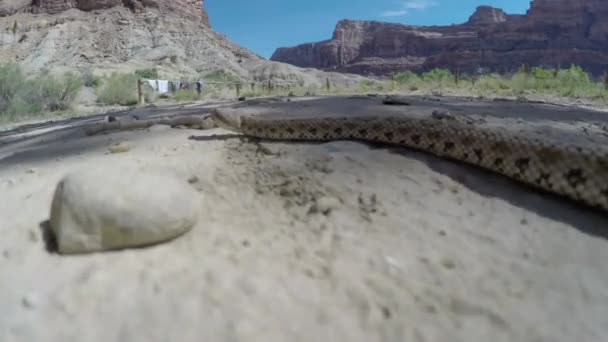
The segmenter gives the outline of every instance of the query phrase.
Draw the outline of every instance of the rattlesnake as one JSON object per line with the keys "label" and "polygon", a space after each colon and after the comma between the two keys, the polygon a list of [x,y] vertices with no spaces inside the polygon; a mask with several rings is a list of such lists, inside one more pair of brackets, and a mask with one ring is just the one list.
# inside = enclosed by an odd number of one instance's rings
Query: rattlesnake
{"label": "rattlesnake", "polygon": [[319,141],[342,140],[361,140],[403,146],[464,162],[490,170],[540,189],[564,196],[579,202],[608,211],[608,150],[602,147],[577,146],[571,143],[545,141],[540,139],[518,135],[512,132],[504,131],[471,125],[455,120],[440,120],[434,118],[386,117],[357,117],[290,119],[268,119],[252,116],[242,116],[235,112],[223,109],[215,109],[211,114],[211,118],[220,127],[249,136],[273,140],[310,140]]}

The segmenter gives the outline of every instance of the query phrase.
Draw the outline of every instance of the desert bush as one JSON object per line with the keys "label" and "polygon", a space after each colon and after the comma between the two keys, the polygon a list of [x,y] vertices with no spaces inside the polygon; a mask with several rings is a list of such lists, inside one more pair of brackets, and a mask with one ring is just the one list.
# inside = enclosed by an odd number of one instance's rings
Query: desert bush
{"label": "desert bush", "polygon": [[97,88],[101,85],[102,81],[100,77],[94,75],[92,71],[90,70],[85,70],[82,74],[81,76],[84,86],[88,87]]}
{"label": "desert bush", "polygon": [[4,65],[0,65],[0,113],[6,113],[18,98],[18,95],[24,86],[25,80],[25,76],[17,64],[6,64]]}
{"label": "desert bush", "polygon": [[33,91],[30,99],[41,107],[42,110],[55,111],[68,109],[74,101],[79,91],[83,85],[82,79],[76,74],[68,72],[61,76],[56,76],[49,74],[41,75],[29,81],[30,87]]}
{"label": "desert bush", "polygon": [[586,97],[595,97],[604,96],[604,90],[601,83],[592,82],[588,74],[581,68],[573,64],[570,68],[561,70],[558,71],[555,78],[556,84],[556,90],[558,94],[563,96]]}
{"label": "desert bush", "polygon": [[83,84],[79,76],[69,73],[59,76],[44,73],[28,79],[24,74],[19,66],[15,64],[7,64],[5,65],[0,65],[0,114],[12,116],[27,115],[37,114],[43,112],[47,112],[66,110],[71,106]]}
{"label": "desert bush", "polygon": [[405,72],[400,72],[394,75],[393,74],[392,80],[396,82],[397,84],[401,85],[415,83],[420,81],[420,79],[417,74],[411,71],[403,71]]}
{"label": "desert bush", "polygon": [[[508,92],[511,87],[506,79],[502,76],[498,74],[491,74],[487,75],[482,75],[477,78],[474,84],[474,89],[482,93],[495,93]],[[469,82],[464,82],[464,84],[469,84]]]}
{"label": "desert bush", "polygon": [[450,82],[454,80],[454,76],[453,75],[448,69],[437,68],[426,72],[422,73],[421,77],[423,81],[428,82],[444,83],[445,82],[450,81]]}
{"label": "desert bush", "polygon": [[535,78],[539,80],[546,80],[553,79],[555,74],[555,73],[554,69],[546,69],[542,67],[533,67],[531,71],[531,75]]}
{"label": "desert bush", "polygon": [[546,69],[538,67],[532,68],[530,75],[528,75],[524,72],[519,72],[513,75],[510,81],[511,88],[517,93],[528,91],[548,93],[569,97],[585,97],[589,98],[606,97],[607,95],[605,90],[599,82],[592,81],[589,75],[581,68],[575,65],[573,65],[567,69]]}
{"label": "desert bush", "polygon": [[373,80],[363,80],[359,82],[358,87],[361,92],[379,91],[383,91],[384,90],[384,86],[381,82]]}
{"label": "desert bush", "polygon": [[200,96],[201,97],[195,89],[181,89],[177,91],[173,94],[173,98],[178,101],[195,101],[200,100]]}
{"label": "desert bush", "polygon": [[137,70],[134,72],[137,77],[141,79],[158,79],[158,71],[154,68],[149,68],[147,69],[141,69]]}
{"label": "desert bush", "polygon": [[105,104],[115,104],[127,106],[138,104],[137,86],[138,78],[135,74],[122,74],[114,73],[103,81],[103,86],[99,88],[97,94],[99,102]]}

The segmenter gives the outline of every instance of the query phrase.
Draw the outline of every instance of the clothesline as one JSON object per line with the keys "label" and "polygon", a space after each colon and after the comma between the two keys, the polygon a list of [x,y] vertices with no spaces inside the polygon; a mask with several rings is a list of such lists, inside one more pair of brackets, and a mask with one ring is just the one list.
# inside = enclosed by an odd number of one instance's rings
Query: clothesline
{"label": "clothesline", "polygon": [[195,86],[197,91],[201,93],[204,83],[205,85],[205,80],[200,80],[192,82],[188,81],[180,81],[158,80],[147,79],[142,81],[146,83],[156,91],[162,94],[167,93],[170,91],[175,91],[185,89],[191,89],[192,86]]}
{"label": "clothesline", "polygon": [[[179,90],[196,88],[197,92],[201,93],[205,84],[229,84],[236,85],[238,87],[245,84],[254,84],[257,82],[243,82],[231,81],[233,82],[225,81],[207,81],[203,80],[191,81],[175,81],[165,80],[143,79],[142,82],[149,85],[154,90],[162,94]],[[284,80],[278,81],[267,80],[260,83],[264,84],[269,83],[278,84],[295,84],[299,82],[289,81]]]}

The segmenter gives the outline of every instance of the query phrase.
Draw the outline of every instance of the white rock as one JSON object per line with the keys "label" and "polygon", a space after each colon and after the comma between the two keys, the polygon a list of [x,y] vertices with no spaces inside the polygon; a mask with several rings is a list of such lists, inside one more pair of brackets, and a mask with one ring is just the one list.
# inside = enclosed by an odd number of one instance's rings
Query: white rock
{"label": "white rock", "polygon": [[74,172],[65,176],[57,186],[51,207],[50,224],[57,241],[57,248],[60,253],[85,253],[142,246],[158,243],[172,239],[190,230],[198,220],[200,204],[199,195],[187,182],[176,177],[173,173],[166,171],[145,169],[134,164],[97,166]]}
{"label": "white rock", "polygon": [[314,212],[319,212],[323,214],[324,215],[328,215],[334,210],[340,207],[342,204],[340,200],[336,198],[332,197],[324,196],[317,200],[315,204],[313,205],[312,210]]}

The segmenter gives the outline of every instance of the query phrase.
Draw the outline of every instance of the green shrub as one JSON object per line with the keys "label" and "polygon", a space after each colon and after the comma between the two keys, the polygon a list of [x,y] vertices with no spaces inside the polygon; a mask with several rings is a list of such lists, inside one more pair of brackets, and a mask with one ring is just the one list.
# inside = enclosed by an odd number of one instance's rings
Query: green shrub
{"label": "green shrub", "polygon": [[555,71],[552,69],[547,69],[540,67],[533,67],[531,73],[533,77],[539,80],[546,80],[554,78]]}
{"label": "green shrub", "polygon": [[374,80],[363,80],[359,82],[358,86],[360,91],[362,92],[379,91],[383,91],[384,87],[382,83]]}
{"label": "green shrub", "polygon": [[79,91],[83,85],[83,80],[77,75],[69,72],[60,77],[48,74],[39,76],[27,82],[31,84],[30,88],[34,89],[31,100],[36,103],[44,110],[52,111],[65,110],[69,108],[75,99]]}
{"label": "green shrub", "polygon": [[135,71],[135,74],[138,78],[143,79],[158,79],[158,71],[154,68],[149,68],[147,69],[140,69]]}
{"label": "green shrub", "polygon": [[97,88],[101,86],[102,82],[101,78],[97,76],[95,76],[91,70],[87,70],[83,72],[81,76],[84,86],[88,87]]}
{"label": "green shrub", "polygon": [[452,73],[447,69],[435,68],[437,69],[430,70],[432,71],[424,72],[421,76],[422,80],[426,82],[434,82],[441,83],[447,81],[453,81],[454,77]]}
{"label": "green shrub", "polygon": [[138,103],[137,84],[138,80],[138,76],[131,74],[122,74],[114,73],[105,80],[102,87],[98,89],[98,102],[106,104],[115,104],[127,106],[131,106]]}
{"label": "green shrub", "polygon": [[396,82],[397,84],[402,85],[410,83],[412,83],[420,81],[420,79],[417,74],[413,72],[408,70],[409,71],[400,72],[394,75],[393,74],[392,80]]}
{"label": "green shrub", "polygon": [[18,65],[14,64],[8,64],[6,65],[0,65],[0,114],[12,116],[27,115],[35,114],[47,111],[53,111],[66,110],[71,106],[83,84],[82,80],[76,75],[71,73],[67,73],[61,76],[57,76],[46,73],[27,79]]}
{"label": "green shrub", "polygon": [[510,89],[511,87],[508,82],[505,78],[498,74],[491,74],[487,75],[482,75],[475,81],[474,88],[484,93],[492,92],[497,93],[504,92]]}
{"label": "green shrub", "polygon": [[175,100],[180,101],[196,101],[200,99],[200,96],[196,90],[190,89],[182,89],[176,91],[173,96]]}
{"label": "green shrub", "polygon": [[25,77],[22,71],[17,64],[8,64],[4,65],[0,65],[0,113],[6,113],[16,100],[18,100],[18,95],[23,87],[25,82]]}

